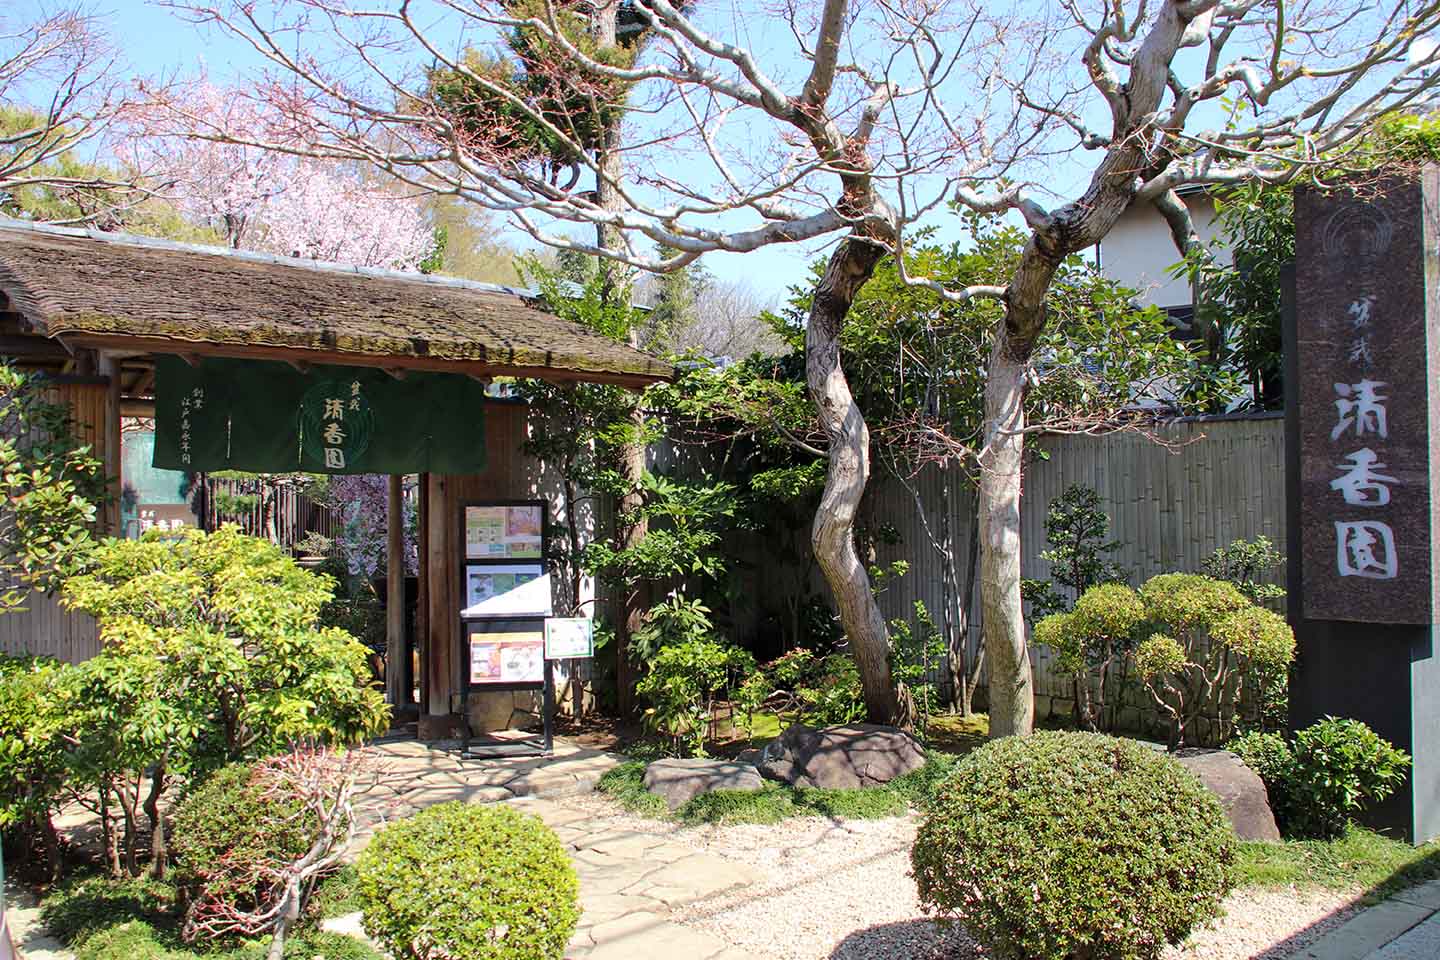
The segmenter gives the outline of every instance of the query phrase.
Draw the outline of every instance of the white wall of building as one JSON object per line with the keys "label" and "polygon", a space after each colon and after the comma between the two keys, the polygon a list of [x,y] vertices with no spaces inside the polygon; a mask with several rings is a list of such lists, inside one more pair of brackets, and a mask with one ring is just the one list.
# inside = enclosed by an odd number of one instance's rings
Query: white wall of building
{"label": "white wall of building", "polygon": [[[1099,263],[1105,275],[1139,292],[1141,301],[1164,307],[1184,306],[1193,303],[1193,297],[1187,280],[1170,276],[1169,268],[1181,259],[1164,218],[1149,204],[1138,204],[1128,209],[1100,244]],[[1213,238],[1215,211],[1213,202],[1208,195],[1196,194],[1185,198],[1200,237],[1207,243]]]}

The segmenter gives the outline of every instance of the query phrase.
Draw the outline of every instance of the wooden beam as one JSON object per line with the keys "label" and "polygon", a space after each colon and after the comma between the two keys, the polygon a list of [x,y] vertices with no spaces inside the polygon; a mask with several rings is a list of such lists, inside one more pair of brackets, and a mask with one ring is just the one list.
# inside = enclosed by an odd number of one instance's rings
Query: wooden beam
{"label": "wooden beam", "polygon": [[77,332],[63,335],[70,345],[98,347],[113,350],[139,353],[188,355],[196,357],[221,357],[378,368],[385,368],[470,375],[486,378],[513,377],[541,379],[560,383],[571,382],[605,383],[636,389],[669,379],[663,374],[558,369],[546,366],[529,366],[430,356],[361,354],[303,348],[170,340],[162,337],[137,337]]}
{"label": "wooden beam", "polygon": [[421,473],[418,478],[417,526],[418,530],[418,586],[416,632],[420,653],[419,662],[419,713],[421,723],[429,712],[431,684],[430,675],[432,656],[431,646],[429,589],[430,579],[429,520],[429,475]]}
{"label": "wooden beam", "polygon": [[197,354],[189,352],[185,352],[176,354],[189,366],[197,369],[200,363],[200,358]]}
{"label": "wooden beam", "polygon": [[62,344],[47,338],[14,334],[0,335],[0,354],[18,359],[52,360],[62,362],[70,357],[71,353]]}
{"label": "wooden beam", "polygon": [[122,458],[121,372],[118,361],[108,354],[101,353],[96,361],[97,373],[108,378],[103,439],[96,445],[103,453],[110,497],[103,509],[109,535],[117,537],[124,536],[121,528]]}
{"label": "wooden beam", "polygon": [[452,603],[455,585],[452,581],[458,575],[452,562],[451,499],[453,480],[444,476],[429,473],[428,525],[429,529],[427,548],[429,556],[429,662],[426,667],[430,686],[427,709],[432,716],[451,713],[451,696],[457,692],[454,683],[456,632],[458,628],[458,607]]}
{"label": "wooden beam", "polygon": [[404,528],[402,475],[389,475],[388,480],[387,523],[386,609],[387,656],[385,674],[387,698],[394,708],[410,702],[410,691],[405,688],[406,669],[403,662],[406,656],[405,617],[404,603],[405,587]]}
{"label": "wooden beam", "polygon": [[122,398],[120,404],[121,416],[131,418],[152,419],[156,416],[154,400],[150,399]]}

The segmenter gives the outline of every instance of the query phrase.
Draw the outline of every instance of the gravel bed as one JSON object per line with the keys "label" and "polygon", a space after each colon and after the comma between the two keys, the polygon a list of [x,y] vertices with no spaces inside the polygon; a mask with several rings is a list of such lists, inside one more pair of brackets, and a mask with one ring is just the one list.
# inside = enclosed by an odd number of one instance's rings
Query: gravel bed
{"label": "gravel bed", "polygon": [[[751,825],[686,827],[634,817],[604,796],[593,795],[570,801],[592,812],[594,829],[621,827],[655,834],[752,867],[765,877],[760,883],[678,910],[672,919],[713,933],[759,958],[779,960],[929,960],[979,958],[985,955],[960,929],[945,931],[924,918],[910,874],[909,851],[917,826],[913,817],[865,821],[834,821],[816,818],[794,819],[775,825]],[[1283,960],[1348,919],[1355,911],[1353,892],[1248,888],[1234,893],[1226,903],[1226,915],[1182,946],[1166,951],[1166,960]]]}

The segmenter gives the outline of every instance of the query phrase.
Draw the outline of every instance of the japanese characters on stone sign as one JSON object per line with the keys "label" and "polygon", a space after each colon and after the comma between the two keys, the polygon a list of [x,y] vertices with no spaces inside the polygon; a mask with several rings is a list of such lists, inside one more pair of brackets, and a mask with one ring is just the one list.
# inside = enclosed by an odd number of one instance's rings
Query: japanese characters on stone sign
{"label": "japanese characters on stone sign", "polygon": [[1430,479],[1429,475],[1430,365],[1424,266],[1425,222],[1418,185],[1365,193],[1300,191],[1297,195],[1297,298],[1301,481],[1301,525],[1304,616],[1313,619],[1406,623],[1430,622],[1431,611]]}

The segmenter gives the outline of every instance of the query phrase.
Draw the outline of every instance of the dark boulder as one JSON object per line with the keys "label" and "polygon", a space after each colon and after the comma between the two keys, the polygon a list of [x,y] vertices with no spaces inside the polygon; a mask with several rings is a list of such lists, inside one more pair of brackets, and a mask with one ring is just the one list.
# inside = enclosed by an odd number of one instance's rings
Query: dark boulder
{"label": "dark boulder", "polygon": [[1243,840],[1279,842],[1280,836],[1263,781],[1232,752],[1215,749],[1185,748],[1172,755],[1218,797],[1238,837]]}
{"label": "dark boulder", "polygon": [[795,723],[764,748],[758,767],[764,776],[800,787],[829,788],[854,788],[878,786],[924,765],[926,760],[923,748],[913,736],[897,728],[882,725],[858,724],[819,729]]}
{"label": "dark boulder", "polygon": [[643,782],[647,790],[663,797],[671,810],[675,810],[697,795],[718,790],[761,790],[765,784],[753,765],[724,760],[702,759],[666,759],[650,763],[646,768]]}

